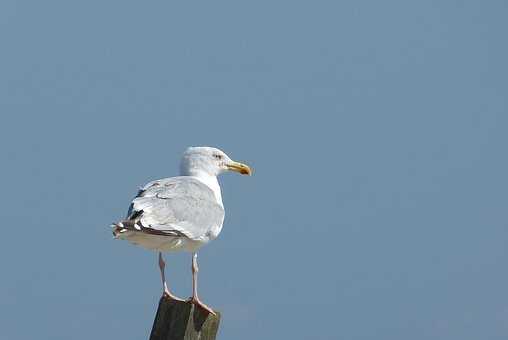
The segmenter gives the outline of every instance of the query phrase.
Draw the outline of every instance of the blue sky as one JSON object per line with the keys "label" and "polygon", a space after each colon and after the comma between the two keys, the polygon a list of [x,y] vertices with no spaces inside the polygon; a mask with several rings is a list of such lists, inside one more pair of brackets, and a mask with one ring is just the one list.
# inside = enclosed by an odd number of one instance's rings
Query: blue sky
{"label": "blue sky", "polygon": [[[507,205],[508,88],[507,5],[502,1],[437,1],[419,2],[397,1],[253,1],[174,2],[170,1],[5,1],[0,3],[0,113],[0,139],[3,233],[0,243],[0,339],[143,339],[149,334],[161,289],[155,254],[112,239],[108,225],[124,215],[137,188],[149,180],[177,175],[180,154],[189,145],[212,145],[251,165],[256,173],[250,178],[228,174],[221,178],[227,219],[220,237],[200,251],[200,291],[204,301],[223,312],[220,339],[504,339],[508,336]],[[190,254],[175,254],[166,256],[168,281],[179,296],[191,295]]]}

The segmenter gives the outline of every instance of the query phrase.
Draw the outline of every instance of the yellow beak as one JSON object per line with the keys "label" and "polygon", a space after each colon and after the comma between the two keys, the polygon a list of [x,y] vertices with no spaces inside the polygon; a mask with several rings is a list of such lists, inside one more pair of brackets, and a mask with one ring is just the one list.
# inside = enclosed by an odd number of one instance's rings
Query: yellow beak
{"label": "yellow beak", "polygon": [[245,164],[239,162],[235,162],[233,161],[231,162],[226,164],[227,169],[233,171],[237,172],[244,175],[251,175],[252,173],[252,169],[251,171],[250,167]]}

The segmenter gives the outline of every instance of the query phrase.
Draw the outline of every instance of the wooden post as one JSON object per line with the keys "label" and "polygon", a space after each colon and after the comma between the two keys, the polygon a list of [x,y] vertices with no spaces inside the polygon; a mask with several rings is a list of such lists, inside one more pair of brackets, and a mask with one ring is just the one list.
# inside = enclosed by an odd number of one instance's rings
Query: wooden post
{"label": "wooden post", "polygon": [[190,302],[185,302],[169,299],[163,296],[161,297],[150,336],[150,340],[215,340],[219,326],[220,318],[220,312],[215,316],[201,309]]}

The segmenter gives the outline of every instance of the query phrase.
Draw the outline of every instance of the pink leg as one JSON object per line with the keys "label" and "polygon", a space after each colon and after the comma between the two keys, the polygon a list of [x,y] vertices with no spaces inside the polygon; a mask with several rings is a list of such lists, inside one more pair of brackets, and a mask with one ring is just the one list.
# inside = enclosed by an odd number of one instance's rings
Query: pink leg
{"label": "pink leg", "polygon": [[159,265],[163,287],[163,295],[171,299],[181,301],[185,301],[173,295],[168,289],[165,277],[165,263],[162,257],[162,255],[160,251],[158,256],[159,260]]}
{"label": "pink leg", "polygon": [[201,301],[198,296],[197,289],[197,276],[199,268],[198,269],[197,258],[197,253],[192,254],[192,274],[193,290],[193,294],[191,300],[192,303],[200,307],[209,313],[216,315],[216,313],[208,306]]}

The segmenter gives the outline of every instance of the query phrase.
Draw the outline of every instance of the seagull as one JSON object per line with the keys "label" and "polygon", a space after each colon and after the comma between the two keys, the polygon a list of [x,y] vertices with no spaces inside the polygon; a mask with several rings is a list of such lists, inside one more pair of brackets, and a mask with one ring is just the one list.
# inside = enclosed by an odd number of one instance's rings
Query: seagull
{"label": "seagull", "polygon": [[158,252],[158,263],[161,275],[164,296],[170,299],[185,301],[170,293],[165,277],[165,262],[161,252],[187,251],[192,254],[192,296],[189,301],[214,315],[216,313],[199,299],[197,289],[197,277],[198,271],[197,252],[200,247],[217,238],[222,228],[225,214],[220,187],[217,176],[227,170],[250,176],[252,172],[248,165],[233,160],[221,150],[211,147],[189,147],[183,154],[180,165],[180,176],[155,180],[142,187],[132,201],[125,219],[111,225],[113,229],[114,238],[126,240],[136,245]]}

